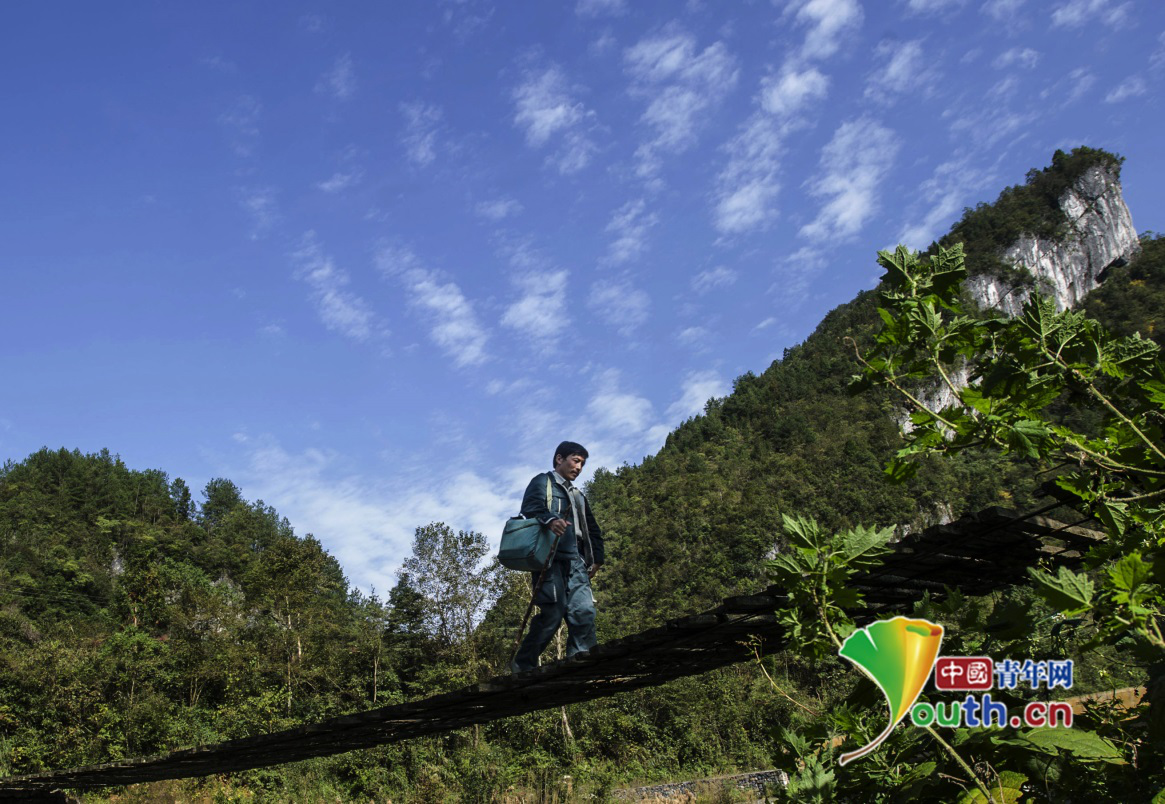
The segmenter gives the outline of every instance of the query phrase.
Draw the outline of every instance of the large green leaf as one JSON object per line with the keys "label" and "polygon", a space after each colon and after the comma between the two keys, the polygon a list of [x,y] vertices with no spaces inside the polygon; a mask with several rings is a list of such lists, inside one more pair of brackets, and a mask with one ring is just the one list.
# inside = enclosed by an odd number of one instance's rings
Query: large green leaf
{"label": "large green leaf", "polygon": [[820,549],[820,529],[815,521],[799,516],[791,516],[787,514],[782,514],[783,529],[789,540],[794,546],[811,549]]}
{"label": "large green leaf", "polygon": [[908,460],[903,460],[899,458],[895,458],[888,463],[884,471],[890,482],[897,484],[904,483],[916,475],[918,469],[918,465]]}
{"label": "large green leaf", "polygon": [[1109,569],[1109,574],[1115,587],[1128,592],[1132,592],[1139,586],[1149,580],[1151,573],[1151,566],[1145,563],[1139,553],[1134,552],[1125,556]]}
{"label": "large green leaf", "polygon": [[1157,380],[1150,380],[1140,384],[1141,387],[1150,401],[1164,408],[1165,408],[1165,383]]}
{"label": "large green leaf", "polygon": [[908,267],[912,268],[917,262],[916,254],[900,244],[894,252],[883,250],[878,251],[878,263],[887,271],[882,281],[894,288],[902,288],[912,284],[913,280]]}
{"label": "large green leaf", "polygon": [[[1002,771],[997,778],[988,785],[996,804],[1009,804],[1020,800],[1023,796],[1022,785],[1027,781],[1027,777],[1019,773],[1011,771]],[[978,787],[972,787],[964,792],[957,800],[957,804],[987,804],[988,799]]]}
{"label": "large green leaf", "polygon": [[1045,422],[1034,420],[1023,420],[1015,422],[1007,433],[1008,443],[1011,449],[1026,457],[1035,458],[1039,457],[1040,451],[1039,447],[1043,444],[1049,434],[1048,428]]}
{"label": "large green leaf", "polygon": [[999,738],[992,741],[1034,749],[1046,754],[1055,754],[1061,751],[1066,752],[1082,760],[1098,760],[1114,764],[1127,764],[1120,749],[1094,732],[1076,728],[1044,727],[1021,732],[1010,738]]}
{"label": "large green leaf", "polygon": [[779,573],[783,575],[782,580],[798,578],[809,569],[808,568],[795,554],[783,553],[777,555],[768,562],[768,566],[771,571]]}
{"label": "large green leaf", "polygon": [[1094,585],[1085,575],[1073,572],[1065,567],[1061,566],[1057,575],[1053,576],[1044,571],[1028,567],[1028,573],[1037,584],[1038,590],[1051,605],[1068,613],[1076,613],[1084,611],[1091,607],[1095,590]]}
{"label": "large green leaf", "polygon": [[936,294],[943,295],[955,290],[966,277],[966,270],[964,264],[963,243],[956,243],[951,249],[940,249],[932,261],[933,271],[930,279],[932,288]]}
{"label": "large green leaf", "polygon": [[1160,348],[1153,341],[1141,338],[1138,332],[1131,337],[1123,338],[1105,343],[1101,359],[1101,368],[1105,373],[1118,378],[1124,378],[1130,370],[1134,371],[1151,363]]}
{"label": "large green leaf", "polygon": [[842,547],[843,553],[848,563],[859,563],[859,559],[870,559],[882,553],[893,534],[893,527],[888,527],[881,530],[859,526],[846,532],[842,536]]}

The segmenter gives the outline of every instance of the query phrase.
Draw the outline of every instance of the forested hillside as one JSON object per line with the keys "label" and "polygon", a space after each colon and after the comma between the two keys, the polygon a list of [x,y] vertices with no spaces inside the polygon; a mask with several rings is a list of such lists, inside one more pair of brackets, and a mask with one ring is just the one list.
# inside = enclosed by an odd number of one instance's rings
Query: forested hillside
{"label": "forested hillside", "polygon": [[[99,762],[253,734],[443,691],[501,671],[528,593],[524,577],[469,566],[486,549],[483,537],[419,522],[413,555],[386,601],[350,589],[336,560],[263,501],[247,501],[229,479],[215,479],[195,498],[184,482],[158,470],[133,471],[112,454],[46,449],[0,470],[0,775]],[[766,585],[764,559],[780,546],[781,514],[813,516],[828,530],[860,524],[914,528],[990,505],[1031,506],[1037,498],[1031,466],[989,451],[933,463],[904,485],[889,485],[883,467],[901,443],[898,402],[883,391],[849,393],[857,346],[864,349],[881,323],[871,291],[830,312],[812,335],[762,372],[737,378],[733,392],[675,430],[659,453],[638,465],[598,471],[588,493],[608,540],[608,564],[596,582],[600,640],[632,633],[730,594]],[[743,666],[619,698],[501,721],[475,731],[241,775],[236,779],[157,786],[150,794],[188,796],[205,784],[227,800],[245,790],[277,798],[489,799],[510,787],[548,790],[568,775],[594,793],[626,781],[770,765],[774,748],[773,726],[792,705],[772,692],[755,667]],[[1119,170],[1119,158],[1080,148],[1001,194],[998,204],[970,209],[942,242],[966,238],[975,271],[1007,273],[996,257],[1021,232],[1055,233],[1062,220],[1057,197],[1090,164]],[[1148,236],[1139,257],[1111,273],[1086,310],[1120,333],[1141,332],[1161,342],[1165,289],[1165,238]],[[794,654],[784,661],[789,684],[811,691],[830,680]]]}
{"label": "forested hillside", "polygon": [[[625,605],[607,625],[620,633],[635,629],[639,621],[716,600],[735,588],[761,582],[759,559],[775,546],[781,512],[812,516],[829,529],[862,523],[920,528],[946,517],[1000,503],[1018,508],[1032,503],[1029,471],[990,452],[933,465],[906,486],[887,485],[882,469],[901,443],[896,421],[900,406],[885,392],[850,395],[846,390],[857,369],[853,341],[864,351],[882,322],[875,310],[877,291],[868,291],[829,313],[811,336],[758,376],[750,373],[737,379],[731,396],[708,403],[704,415],[687,422],[670,435],[663,450],[640,465],[597,475],[591,492],[612,533],[612,571],[603,578]],[[1022,270],[1000,266],[998,256],[1024,232],[1050,237],[1063,233],[1067,219],[1057,200],[1088,168],[1099,164],[1119,176],[1121,159],[1103,151],[1083,147],[1066,154],[1057,150],[1050,167],[1030,171],[1024,184],[1005,189],[994,204],[968,209],[950,232],[930,248],[966,241],[969,274],[1004,274],[1019,283],[1033,282]],[[1106,284],[1107,316],[1129,316],[1119,325],[1128,330],[1153,326],[1154,298],[1140,289],[1131,294],[1117,290],[1135,283],[1154,285],[1155,246],[1151,243],[1144,258]],[[636,569],[659,564],[649,576]]]}

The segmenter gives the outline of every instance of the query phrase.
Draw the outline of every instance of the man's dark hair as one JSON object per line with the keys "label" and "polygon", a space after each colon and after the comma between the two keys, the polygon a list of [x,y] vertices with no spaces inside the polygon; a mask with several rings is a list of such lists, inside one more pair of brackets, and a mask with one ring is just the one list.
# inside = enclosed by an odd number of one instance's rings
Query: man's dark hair
{"label": "man's dark hair", "polygon": [[580,455],[585,459],[589,458],[589,453],[582,445],[572,441],[564,441],[557,446],[552,463],[560,456],[565,460],[571,456],[576,454]]}

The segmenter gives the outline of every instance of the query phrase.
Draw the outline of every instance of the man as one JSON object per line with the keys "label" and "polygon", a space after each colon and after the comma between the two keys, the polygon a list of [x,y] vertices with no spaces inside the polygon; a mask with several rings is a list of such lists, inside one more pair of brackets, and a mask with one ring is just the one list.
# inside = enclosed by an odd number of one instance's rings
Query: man
{"label": "man", "polygon": [[[515,673],[538,667],[538,658],[555,634],[565,617],[568,629],[567,656],[596,647],[595,612],[590,582],[604,561],[604,545],[601,531],[582,492],[572,485],[584,466],[588,456],[587,450],[577,442],[564,441],[555,449],[552,472],[536,475],[527,486],[520,512],[549,527],[558,538],[557,548],[534,600],[540,611],[531,621],[530,630],[515,656],[512,669]],[[552,494],[551,507],[547,508],[546,482],[549,475]],[[536,571],[533,575],[536,584],[540,573]]]}

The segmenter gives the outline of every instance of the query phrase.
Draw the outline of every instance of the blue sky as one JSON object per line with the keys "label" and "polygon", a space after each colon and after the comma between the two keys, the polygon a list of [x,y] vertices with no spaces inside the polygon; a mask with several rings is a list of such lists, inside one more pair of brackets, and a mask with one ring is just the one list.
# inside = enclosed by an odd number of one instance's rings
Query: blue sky
{"label": "blue sky", "polygon": [[16,4],[5,9],[0,39],[0,187],[4,290],[0,332],[0,455],[17,461],[43,446],[115,451],[133,468],[160,468],[198,488],[224,475],[322,540],[357,586],[387,591],[417,526],[437,520],[495,535],[561,438],[586,443],[593,467],[637,463],[744,371],[760,371],[808,334],[827,311],[877,282],[874,250],[902,241],[923,248],[970,205],[989,200],[1061,148],[1087,143],[1126,155],[1125,194],[1139,230],[1165,228],[1162,84],[1165,77],[1165,6],[1157,0],[811,0],[732,2],[404,0],[390,3]]}

